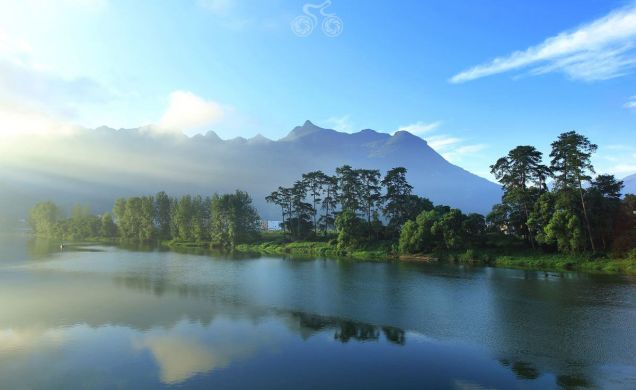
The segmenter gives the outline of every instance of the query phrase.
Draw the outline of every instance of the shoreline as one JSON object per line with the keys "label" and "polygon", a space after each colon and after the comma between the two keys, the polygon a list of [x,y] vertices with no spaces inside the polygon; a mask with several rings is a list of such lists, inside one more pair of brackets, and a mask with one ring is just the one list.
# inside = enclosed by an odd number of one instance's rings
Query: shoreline
{"label": "shoreline", "polygon": [[[387,249],[363,249],[348,251],[338,251],[336,247],[326,242],[318,241],[304,241],[287,243],[263,242],[248,244],[240,244],[236,246],[235,252],[274,255],[308,257],[327,257],[367,261],[376,261],[380,260],[416,263],[447,263],[539,271],[592,273],[636,275],[636,259],[592,258],[590,254],[574,255],[565,255],[527,252],[517,253],[506,253],[502,251],[488,250],[474,250],[420,254],[399,255],[391,252]],[[166,243],[168,248],[209,248],[208,243],[188,243],[172,242]]]}
{"label": "shoreline", "polygon": [[[239,244],[234,249],[234,253],[285,256],[330,258],[364,261],[396,261],[408,263],[443,263],[468,265],[550,272],[579,272],[597,274],[611,274],[636,275],[636,259],[621,259],[601,257],[593,258],[591,254],[571,255],[562,255],[527,251],[511,252],[490,249],[457,251],[448,251],[431,253],[400,255],[390,251],[390,247],[379,245],[375,248],[341,251],[327,241],[305,241],[285,243],[270,241],[262,241],[249,244]],[[70,240],[63,242],[70,247],[95,244],[123,247],[164,248],[168,250],[187,250],[214,251],[209,242],[179,241],[166,241],[144,244],[132,244],[115,239],[97,238],[76,241]]]}

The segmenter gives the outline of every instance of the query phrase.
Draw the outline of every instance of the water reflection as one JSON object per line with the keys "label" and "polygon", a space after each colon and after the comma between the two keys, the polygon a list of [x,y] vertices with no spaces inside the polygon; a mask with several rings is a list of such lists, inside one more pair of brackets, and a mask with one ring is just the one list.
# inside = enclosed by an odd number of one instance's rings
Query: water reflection
{"label": "water reflection", "polygon": [[[421,387],[422,383],[439,388],[475,387],[516,388],[632,387],[636,384],[635,353],[636,288],[629,278],[569,274],[556,278],[545,278],[541,273],[436,265],[340,262],[324,260],[294,261],[272,258],[233,259],[163,251],[146,252],[96,246],[71,247],[63,252],[42,246],[21,262],[5,258],[20,251],[0,251],[0,335],[0,388],[47,387],[45,378],[51,378],[52,387],[69,387],[80,377],[93,387],[151,387],[186,384],[195,387],[293,387],[309,383],[319,387]],[[346,365],[352,377],[337,375]]]}

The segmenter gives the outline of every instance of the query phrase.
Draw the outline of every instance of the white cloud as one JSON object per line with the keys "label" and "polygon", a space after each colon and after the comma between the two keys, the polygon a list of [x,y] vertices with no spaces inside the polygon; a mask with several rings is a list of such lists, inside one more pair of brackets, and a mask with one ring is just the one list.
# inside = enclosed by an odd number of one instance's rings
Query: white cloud
{"label": "white cloud", "polygon": [[625,108],[632,109],[636,109],[636,96],[632,96],[624,105]]}
{"label": "white cloud", "polygon": [[324,121],[328,127],[338,131],[350,133],[354,131],[354,125],[350,118],[349,114],[339,117],[331,117]]}
{"label": "white cloud", "polygon": [[211,12],[217,15],[226,16],[235,6],[235,0],[198,0],[198,4],[202,7]]}
{"label": "white cloud", "polygon": [[564,73],[573,79],[588,81],[603,80],[621,76],[636,68],[636,5],[632,4],[628,7],[622,8],[590,23],[583,25],[572,31],[564,32],[547,39],[542,43],[503,57],[498,57],[487,63],[473,67],[457,74],[449,80],[453,83],[464,82],[492,75],[533,66],[529,73],[538,74],[559,71]]}
{"label": "white cloud", "polygon": [[442,125],[443,121],[439,121],[428,123],[419,121],[406,126],[401,126],[397,131],[406,131],[418,135],[424,139],[430,147],[438,153],[445,159],[453,163],[458,163],[465,157],[474,155],[488,147],[484,144],[469,144],[466,139],[452,135],[436,133]]}
{"label": "white cloud", "polygon": [[623,164],[619,164],[614,166],[609,170],[613,173],[619,178],[630,175],[636,173],[636,164],[632,164],[627,163]]}
{"label": "white cloud", "polygon": [[429,123],[421,122],[423,121],[419,121],[405,126],[398,127],[398,131],[407,131],[411,133],[416,135],[420,135],[431,132],[441,126],[442,121],[438,121]]}
{"label": "white cloud", "polygon": [[442,153],[442,156],[447,160],[451,162],[457,162],[461,161],[463,157],[477,153],[487,148],[487,145],[483,144],[470,144],[468,145],[464,145]]}
{"label": "white cloud", "polygon": [[461,142],[463,140],[456,137],[445,135],[433,135],[435,136],[426,137],[425,139],[430,147],[434,149],[439,152],[442,152],[448,148]]}
{"label": "white cloud", "polygon": [[188,91],[175,91],[170,94],[169,104],[159,123],[159,128],[165,131],[182,131],[187,135],[193,135],[207,129],[211,125],[219,123],[225,116],[225,108],[218,103],[213,101],[208,101]]}
{"label": "white cloud", "polygon": [[41,112],[28,110],[23,107],[7,104],[0,103],[0,138],[12,137],[38,134],[45,135],[55,135],[72,134],[79,128],[71,124]]}
{"label": "white cloud", "polygon": [[36,134],[57,134],[71,132],[75,127],[69,123],[76,119],[79,108],[98,103],[104,103],[112,99],[113,93],[92,79],[84,77],[68,78],[52,71],[46,65],[36,62],[31,45],[28,41],[14,37],[0,30],[0,137]]}

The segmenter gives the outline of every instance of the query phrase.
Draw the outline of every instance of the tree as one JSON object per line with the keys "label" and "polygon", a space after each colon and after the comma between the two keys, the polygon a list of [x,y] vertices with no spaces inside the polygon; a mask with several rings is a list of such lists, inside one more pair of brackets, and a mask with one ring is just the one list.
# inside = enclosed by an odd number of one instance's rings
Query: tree
{"label": "tree", "polygon": [[313,220],[314,234],[317,234],[317,221],[318,205],[321,200],[322,191],[323,183],[325,182],[326,176],[322,171],[313,171],[302,175],[302,179],[310,197],[312,202],[312,207],[311,212]]}
{"label": "tree", "polygon": [[192,241],[194,238],[192,226],[194,209],[193,206],[193,200],[191,195],[184,195],[177,201],[173,215],[173,222],[175,230],[174,239],[185,241]]}
{"label": "tree", "polygon": [[372,231],[371,218],[376,207],[380,206],[382,200],[380,182],[381,175],[379,170],[359,169],[361,170],[357,170],[357,175],[359,182],[359,204],[367,217],[368,237],[370,240]]}
{"label": "tree", "polygon": [[224,249],[232,249],[238,244],[248,242],[256,238],[259,233],[259,224],[260,218],[252,205],[252,201],[249,195],[245,192],[237,190],[234,194],[214,195],[211,199],[211,218],[210,227],[211,245]]}
{"label": "tree", "polygon": [[430,252],[438,247],[443,246],[441,229],[432,230],[436,223],[446,214],[450,212],[450,208],[446,206],[438,206],[430,210],[424,210],[416,217],[415,221],[410,220],[405,223],[400,232],[399,245],[399,249],[401,253],[425,253]]}
{"label": "tree", "polygon": [[322,199],[321,209],[325,212],[320,218],[319,223],[325,234],[330,227],[334,226],[335,222],[335,218],[334,213],[338,203],[338,182],[337,177],[325,175],[322,182],[322,189],[324,196]]}
{"label": "tree", "polygon": [[52,201],[37,203],[30,211],[28,221],[35,234],[45,236],[54,236],[57,223],[61,216],[61,211]]}
{"label": "tree", "polygon": [[363,243],[362,239],[364,230],[363,226],[365,221],[358,217],[356,213],[351,210],[345,210],[336,215],[335,224],[337,235],[337,248],[341,251],[359,247]]}
{"label": "tree", "polygon": [[350,211],[356,214],[360,207],[360,191],[361,184],[358,176],[360,171],[352,169],[350,165],[345,165],[336,169],[336,174],[338,182],[339,194],[338,199],[343,211]]}
{"label": "tree", "polygon": [[171,237],[171,221],[172,207],[173,205],[169,196],[163,191],[156,193],[155,200],[155,224],[157,228],[157,232],[159,239],[166,240]]}
{"label": "tree", "polygon": [[613,241],[611,245],[613,253],[619,256],[625,256],[630,250],[632,251],[636,249],[636,195],[631,194],[627,194],[621,202],[620,207],[614,222],[613,231]]}
{"label": "tree", "polygon": [[313,206],[305,201],[307,196],[307,183],[301,180],[294,183],[294,185],[291,189],[291,197],[292,211],[291,216],[288,220],[288,227],[293,237],[297,239],[304,238],[312,231],[312,225],[310,221],[310,217],[314,211]]}
{"label": "tree", "polygon": [[592,180],[588,173],[594,173],[594,168],[591,162],[591,156],[597,149],[597,145],[593,144],[584,136],[579,134],[574,131],[569,131],[561,134],[556,141],[551,144],[552,150],[550,154],[551,159],[551,167],[555,180],[555,187],[559,190],[571,190],[578,191],[587,232],[592,251],[595,252],[596,250],[586,204],[584,197],[583,183]]}
{"label": "tree", "polygon": [[[510,212],[518,208],[523,214],[523,218],[519,218],[522,225],[523,232],[532,247],[535,247],[533,232],[528,225],[528,220],[530,216],[531,206],[534,200],[532,194],[538,194],[546,189],[545,180],[550,173],[548,168],[542,164],[542,153],[532,146],[518,146],[510,151],[506,156],[499,158],[495,164],[491,166],[491,172],[502,185],[504,190],[503,203],[510,203]],[[533,191],[528,188],[533,186],[540,191]]]}
{"label": "tree", "polygon": [[409,208],[413,206],[410,201],[413,187],[407,182],[406,177],[407,168],[402,167],[399,167],[389,170],[380,184],[385,188],[386,192],[384,196],[385,207],[383,209],[383,214],[389,219],[389,226],[393,231],[398,231],[408,218],[410,213]]}
{"label": "tree", "polygon": [[486,225],[484,216],[476,213],[470,213],[463,219],[462,224],[462,231],[466,242],[470,244],[471,247],[480,247],[484,245],[485,241]]}
{"label": "tree", "polygon": [[450,211],[444,214],[436,221],[431,228],[431,233],[434,235],[441,235],[444,246],[448,249],[456,249],[462,246],[464,239],[463,228],[464,216],[459,209],[451,209]]}
{"label": "tree", "polygon": [[279,186],[279,190],[275,191],[274,191],[269,195],[265,197],[266,202],[268,203],[272,203],[281,207],[282,226],[284,230],[285,228],[285,204],[283,203],[280,190],[283,188]]}
{"label": "tree", "polygon": [[614,227],[617,217],[619,217],[621,202],[620,197],[624,182],[616,180],[613,175],[600,175],[595,178],[587,192],[586,197],[591,213],[590,217],[592,225],[594,226],[595,238],[601,243],[603,250],[607,250],[614,235]]}
{"label": "tree", "polygon": [[206,241],[209,237],[210,209],[210,199],[208,198],[204,199],[199,195],[193,197],[192,202],[192,235],[195,241],[201,242]]}
{"label": "tree", "polygon": [[117,233],[117,227],[113,220],[111,213],[105,213],[101,215],[100,224],[100,234],[102,237],[111,238],[116,237]]}
{"label": "tree", "polygon": [[565,209],[559,209],[554,214],[545,228],[546,240],[556,243],[558,250],[567,253],[577,253],[583,250],[584,244],[585,236],[581,222],[577,214]]}

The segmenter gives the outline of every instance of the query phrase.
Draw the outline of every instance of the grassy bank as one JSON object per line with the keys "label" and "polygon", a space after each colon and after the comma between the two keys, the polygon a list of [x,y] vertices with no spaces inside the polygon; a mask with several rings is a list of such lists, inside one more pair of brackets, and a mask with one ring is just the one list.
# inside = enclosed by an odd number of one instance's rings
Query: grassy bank
{"label": "grassy bank", "polygon": [[277,242],[264,242],[252,244],[242,244],[237,246],[236,250],[243,252],[283,255],[305,256],[326,257],[346,257],[363,260],[371,260],[397,258],[390,252],[389,248],[379,245],[370,248],[350,250],[338,250],[336,246],[328,242],[314,241],[304,241],[302,242],[281,243]]}
{"label": "grassy bank", "polygon": [[430,255],[442,261],[460,263],[479,264],[509,268],[548,271],[571,271],[612,273],[636,274],[636,257],[633,255],[623,259],[613,258],[602,254],[596,255],[587,254],[573,255],[551,254],[534,251],[519,251],[511,253],[501,250],[468,250],[460,252],[447,252],[437,253]]}
{"label": "grassy bank", "polygon": [[[351,250],[338,250],[333,236],[321,237],[314,241],[308,241],[290,242],[280,233],[271,232],[264,235],[258,242],[238,245],[235,249],[236,252],[305,257],[342,257],[361,260],[396,260],[429,262],[434,261],[534,270],[545,271],[571,271],[636,274],[636,255],[623,259],[618,259],[600,255],[593,256],[588,254],[574,255],[565,255],[528,251],[497,249],[489,249],[454,251],[443,251],[425,254],[399,256],[391,250],[391,242],[377,242],[366,248]],[[191,242],[167,241],[162,243],[163,246],[174,249],[184,249],[209,248],[209,242]]]}

